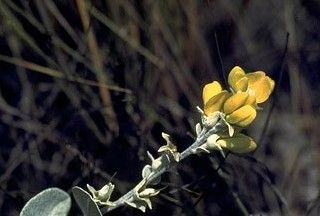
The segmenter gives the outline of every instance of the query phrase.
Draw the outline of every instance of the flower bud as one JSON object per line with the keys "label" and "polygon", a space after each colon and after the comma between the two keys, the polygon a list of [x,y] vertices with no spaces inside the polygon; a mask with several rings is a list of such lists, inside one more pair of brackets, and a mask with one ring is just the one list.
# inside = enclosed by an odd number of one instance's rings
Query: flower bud
{"label": "flower bud", "polygon": [[221,138],[217,140],[217,143],[221,148],[230,150],[231,152],[236,153],[247,153],[252,151],[256,148],[256,144],[254,140],[250,137],[240,133],[239,133],[232,137]]}

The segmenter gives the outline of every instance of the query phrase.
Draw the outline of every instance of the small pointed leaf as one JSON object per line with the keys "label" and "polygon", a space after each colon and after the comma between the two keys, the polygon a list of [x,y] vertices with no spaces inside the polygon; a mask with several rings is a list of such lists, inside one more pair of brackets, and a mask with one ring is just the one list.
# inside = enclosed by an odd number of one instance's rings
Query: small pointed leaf
{"label": "small pointed leaf", "polygon": [[199,136],[202,130],[200,123],[197,123],[196,126],[196,132],[197,136]]}

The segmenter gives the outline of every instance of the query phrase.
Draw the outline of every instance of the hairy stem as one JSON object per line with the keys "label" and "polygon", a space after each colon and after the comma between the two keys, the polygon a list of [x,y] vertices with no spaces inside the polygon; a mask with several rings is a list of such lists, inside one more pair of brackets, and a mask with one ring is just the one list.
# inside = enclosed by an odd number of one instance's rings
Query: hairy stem
{"label": "hairy stem", "polygon": [[[204,127],[193,144],[192,144],[186,149],[181,153],[180,161],[179,162],[191,155],[195,153],[195,149],[205,143],[208,137],[219,132],[221,132],[225,130],[224,124],[219,121],[216,125],[210,128]],[[134,198],[135,190],[136,187],[132,189],[124,195],[114,202],[114,206],[105,207],[101,209],[101,213],[104,214],[113,210],[121,206],[125,205],[127,201],[131,202]],[[147,181],[146,185],[158,178],[164,173],[169,170],[172,166],[176,164],[176,163],[173,159],[168,166],[166,166],[152,174],[147,180]],[[138,185],[142,182],[140,182],[136,185]]]}

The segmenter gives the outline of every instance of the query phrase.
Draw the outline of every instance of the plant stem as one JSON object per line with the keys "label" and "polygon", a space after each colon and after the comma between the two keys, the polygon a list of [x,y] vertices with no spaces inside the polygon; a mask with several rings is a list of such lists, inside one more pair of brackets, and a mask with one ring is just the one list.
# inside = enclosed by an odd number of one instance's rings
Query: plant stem
{"label": "plant stem", "polygon": [[[200,146],[206,142],[208,137],[219,132],[221,132],[225,130],[224,124],[219,121],[216,125],[210,128],[204,127],[193,144],[191,145],[181,153],[180,161],[179,162],[191,155],[195,153],[195,149]],[[135,191],[136,186],[124,195],[114,202],[114,206],[105,207],[101,209],[101,213],[104,214],[113,210],[121,206],[125,205],[126,200],[127,201],[131,202],[134,197]],[[154,180],[158,178],[164,173],[170,169],[176,163],[173,159],[168,166],[164,166],[162,169],[158,170],[147,179],[146,185],[147,185]],[[138,186],[143,180],[137,184]]]}

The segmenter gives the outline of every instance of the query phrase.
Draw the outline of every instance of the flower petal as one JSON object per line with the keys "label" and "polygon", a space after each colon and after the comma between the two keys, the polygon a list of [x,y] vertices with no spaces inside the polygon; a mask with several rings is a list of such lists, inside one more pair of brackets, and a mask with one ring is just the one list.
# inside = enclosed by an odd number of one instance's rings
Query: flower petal
{"label": "flower petal", "polygon": [[203,101],[205,105],[209,100],[210,99],[214,96],[218,94],[222,91],[222,88],[220,84],[218,83],[220,82],[215,81],[213,82],[208,84],[204,86],[203,91]]}
{"label": "flower petal", "polygon": [[233,112],[241,107],[245,105],[250,105],[254,106],[256,105],[255,98],[256,97],[252,96],[245,92],[238,92],[230,97],[226,100],[223,107],[224,113],[229,114]]}
{"label": "flower petal", "polygon": [[274,82],[270,77],[266,76],[264,72],[262,71],[259,71],[255,72],[246,74],[246,76],[248,79],[248,93],[256,97],[257,104],[258,103],[262,103],[266,101],[268,99],[274,88]]}
{"label": "flower petal", "polygon": [[235,83],[234,90],[236,92],[245,92],[247,90],[248,86],[248,78],[246,77],[244,77],[242,78]]}
{"label": "flower petal", "polygon": [[271,79],[271,78],[267,76],[270,86],[271,92],[274,90],[275,85],[275,81]]}
{"label": "flower petal", "polygon": [[221,110],[223,105],[227,98],[231,96],[231,92],[230,94],[229,92],[225,90],[210,98],[204,106],[204,113],[208,116],[213,113]]}
{"label": "flower petal", "polygon": [[256,144],[254,140],[250,137],[240,133],[233,137],[225,138],[220,138],[217,142],[218,145],[225,149],[227,149],[235,153],[247,153],[252,151],[256,148]]}
{"label": "flower petal", "polygon": [[241,127],[245,127],[249,125],[255,119],[256,115],[256,110],[250,105],[246,105],[238,109],[230,114],[226,116],[226,120],[231,124],[235,124]]}
{"label": "flower petal", "polygon": [[237,66],[235,66],[230,72],[228,76],[228,82],[232,89],[236,92],[237,92],[242,89],[239,89],[239,87],[243,87],[243,82],[242,80],[240,85],[240,83],[238,83],[241,79],[245,77],[245,73],[243,69],[241,67]]}

